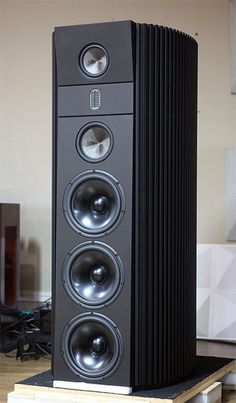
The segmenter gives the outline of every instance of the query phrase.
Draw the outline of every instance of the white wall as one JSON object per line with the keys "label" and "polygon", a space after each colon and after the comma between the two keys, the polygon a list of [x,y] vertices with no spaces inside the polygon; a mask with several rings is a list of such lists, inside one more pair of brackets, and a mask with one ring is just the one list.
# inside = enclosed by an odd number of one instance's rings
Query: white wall
{"label": "white wall", "polygon": [[1,27],[2,40],[1,45],[0,83],[1,95],[0,106],[1,110],[0,157],[0,201],[21,202],[22,271],[23,287],[25,293],[30,290],[31,284],[27,285],[27,278],[32,277],[35,284],[35,291],[50,292],[50,264],[51,164],[51,35],[54,26],[123,19],[132,19],[138,22],[147,22],[174,27],[185,31],[196,38],[199,44],[199,127],[198,186],[198,240],[202,243],[224,243],[224,148],[236,146],[235,130],[236,126],[236,97],[230,94],[229,23],[229,1],[172,0],[157,1],[101,1],[97,0],[77,1],[15,1],[7,0],[0,3],[2,16]]}

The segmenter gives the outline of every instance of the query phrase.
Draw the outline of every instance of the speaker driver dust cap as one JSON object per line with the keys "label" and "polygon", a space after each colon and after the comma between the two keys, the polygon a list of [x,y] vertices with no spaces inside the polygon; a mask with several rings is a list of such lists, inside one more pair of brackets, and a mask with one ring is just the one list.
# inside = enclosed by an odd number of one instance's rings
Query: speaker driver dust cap
{"label": "speaker driver dust cap", "polygon": [[85,313],[74,318],[68,323],[63,332],[62,339],[62,351],[63,357],[67,365],[73,373],[86,380],[99,380],[111,376],[118,367],[122,359],[123,353],[123,344],[121,335],[117,327],[110,319],[103,315],[90,313],[90,314]]}
{"label": "speaker driver dust cap", "polygon": [[125,201],[123,191],[118,181],[111,175],[103,171],[94,170],[92,171],[87,171],[75,177],[68,186],[65,192],[63,202],[64,214],[70,226],[79,234],[91,237],[96,237],[102,235],[106,235],[114,229],[121,221],[125,211]]}
{"label": "speaker driver dust cap", "polygon": [[78,304],[86,308],[102,308],[107,305],[110,305],[118,296],[124,284],[124,269],[120,258],[113,248],[101,242],[91,241],[93,242],[85,242],[75,247],[67,256],[63,264],[62,279],[65,289],[69,296],[71,298]]}

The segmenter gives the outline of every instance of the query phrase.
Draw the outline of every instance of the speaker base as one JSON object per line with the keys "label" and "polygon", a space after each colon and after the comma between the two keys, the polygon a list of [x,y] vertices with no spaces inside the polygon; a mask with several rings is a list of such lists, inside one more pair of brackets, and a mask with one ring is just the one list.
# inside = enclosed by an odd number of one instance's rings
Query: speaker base
{"label": "speaker base", "polygon": [[97,392],[110,393],[128,395],[132,393],[132,387],[121,386],[109,385],[100,384],[96,384],[81,382],[76,382],[64,381],[54,380],[53,383],[53,387],[59,388],[70,389],[74,389],[86,391],[92,391]]}

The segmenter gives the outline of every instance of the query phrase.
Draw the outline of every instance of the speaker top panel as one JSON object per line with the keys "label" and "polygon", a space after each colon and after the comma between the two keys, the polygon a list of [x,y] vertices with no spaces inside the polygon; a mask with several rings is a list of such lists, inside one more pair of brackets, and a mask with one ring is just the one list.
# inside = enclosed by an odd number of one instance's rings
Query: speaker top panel
{"label": "speaker top panel", "polygon": [[134,80],[133,69],[132,30],[135,25],[132,21],[119,21],[117,22],[99,23],[74,26],[59,27],[55,28],[55,33],[54,37],[56,54],[57,78],[57,85],[64,86],[83,84],[110,83],[129,82]]}

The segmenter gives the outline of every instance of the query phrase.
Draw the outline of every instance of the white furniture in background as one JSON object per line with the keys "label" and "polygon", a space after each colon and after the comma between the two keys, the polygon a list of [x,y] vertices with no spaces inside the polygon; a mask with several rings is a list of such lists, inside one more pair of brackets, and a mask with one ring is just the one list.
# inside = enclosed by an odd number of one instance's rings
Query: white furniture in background
{"label": "white furniture in background", "polygon": [[225,239],[228,241],[236,241],[236,148],[229,148],[225,150]]}
{"label": "white furniture in background", "polygon": [[236,341],[236,245],[212,244],[199,244],[197,256],[197,337],[206,339],[232,341]]}

